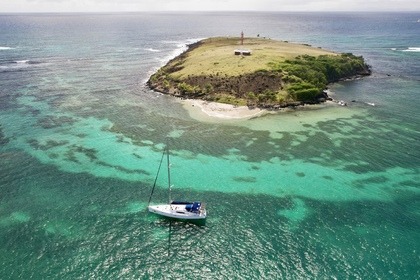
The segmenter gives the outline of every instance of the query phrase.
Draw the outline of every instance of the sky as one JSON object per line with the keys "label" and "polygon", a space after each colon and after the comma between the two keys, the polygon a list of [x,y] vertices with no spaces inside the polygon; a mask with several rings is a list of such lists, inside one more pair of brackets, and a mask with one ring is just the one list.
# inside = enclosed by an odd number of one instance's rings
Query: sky
{"label": "sky", "polygon": [[154,11],[420,11],[420,0],[0,0],[0,13],[39,12],[131,12]]}

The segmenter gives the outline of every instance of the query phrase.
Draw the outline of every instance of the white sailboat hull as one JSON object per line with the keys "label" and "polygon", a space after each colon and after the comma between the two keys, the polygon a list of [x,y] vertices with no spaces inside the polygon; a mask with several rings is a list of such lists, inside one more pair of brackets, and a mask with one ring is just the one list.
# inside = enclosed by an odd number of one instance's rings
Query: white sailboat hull
{"label": "white sailboat hull", "polygon": [[186,209],[186,204],[160,204],[162,205],[158,205],[148,206],[148,208],[149,212],[157,214],[163,216],[171,218],[179,219],[192,220],[201,220],[206,218],[206,211],[207,210],[203,209],[196,213],[197,212],[191,212]]}
{"label": "white sailboat hull", "polygon": [[206,217],[206,213],[205,204],[198,201],[189,202],[185,201],[175,201],[171,200],[171,190],[170,169],[169,150],[167,146],[162,156],[156,177],[154,187],[153,185],[152,193],[149,199],[149,205],[151,200],[154,189],[156,185],[156,179],[158,178],[160,167],[166,152],[167,158],[169,200],[169,204],[164,204],[148,206],[148,211],[165,217],[183,220],[204,220]]}

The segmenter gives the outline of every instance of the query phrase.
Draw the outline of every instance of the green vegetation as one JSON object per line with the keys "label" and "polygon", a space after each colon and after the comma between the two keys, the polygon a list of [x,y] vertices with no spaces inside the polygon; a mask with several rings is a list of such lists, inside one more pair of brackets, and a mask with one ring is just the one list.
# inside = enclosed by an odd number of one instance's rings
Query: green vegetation
{"label": "green vegetation", "polygon": [[[298,103],[315,103],[325,100],[326,96],[323,91],[329,83],[359,75],[370,75],[370,70],[362,58],[349,53],[339,54],[308,46],[263,39],[246,39],[245,46],[239,45],[239,38],[210,38],[191,45],[188,51],[169,62],[151,77],[148,83],[153,89],[176,96],[191,98],[196,98],[230,104],[269,107],[285,106]],[[233,55],[236,48],[252,49],[252,56]]]}
{"label": "green vegetation", "polygon": [[287,60],[277,63],[270,63],[272,70],[284,73],[284,80],[288,83],[287,88],[288,93],[295,97],[299,101],[315,101],[316,97],[325,89],[328,83],[336,82],[344,78],[353,77],[361,74],[368,73],[368,69],[362,57],[357,57],[350,53],[347,53],[333,56],[329,55],[321,55],[317,57],[306,55],[299,56],[292,60]]}

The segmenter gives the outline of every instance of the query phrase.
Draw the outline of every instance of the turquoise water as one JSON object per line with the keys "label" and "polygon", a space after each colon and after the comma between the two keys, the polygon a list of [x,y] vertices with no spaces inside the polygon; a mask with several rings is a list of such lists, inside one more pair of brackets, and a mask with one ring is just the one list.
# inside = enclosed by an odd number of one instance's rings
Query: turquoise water
{"label": "turquoise water", "polygon": [[[415,279],[420,277],[419,260],[420,115],[416,101],[420,86],[419,65],[420,27],[417,14],[286,14],[183,13],[177,14],[59,15],[0,15],[0,72],[0,240],[0,279],[56,278],[61,279],[152,279],[200,276],[207,279],[307,278],[364,279]],[[144,84],[151,73],[185,48],[185,44],[204,37],[223,35],[236,36],[235,30],[283,40],[303,42],[329,49],[363,55],[373,68],[373,76],[330,86],[332,97],[348,102],[348,107],[330,106],[320,109],[300,109],[245,121],[225,122],[207,122],[193,119],[178,100],[152,92]],[[179,199],[203,199],[207,204],[208,218],[205,226],[167,221],[147,213],[146,206],[167,137],[171,148],[173,197]],[[163,172],[152,202],[159,203],[167,200],[166,179]]]}

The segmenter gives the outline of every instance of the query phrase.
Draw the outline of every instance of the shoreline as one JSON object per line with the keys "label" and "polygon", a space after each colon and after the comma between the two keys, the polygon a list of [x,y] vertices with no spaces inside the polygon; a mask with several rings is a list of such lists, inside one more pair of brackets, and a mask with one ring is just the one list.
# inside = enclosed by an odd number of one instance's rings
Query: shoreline
{"label": "shoreline", "polygon": [[[234,55],[232,49],[238,46],[238,38],[215,37],[201,40],[189,45],[186,51],[171,60],[150,77],[146,84],[152,90],[177,97],[190,99],[211,100],[240,99],[242,103],[253,104],[258,108],[268,111],[276,111],[283,108],[322,103],[329,99],[325,91],[329,84],[347,79],[371,74],[370,68],[362,58],[349,53],[338,54],[316,48],[303,44],[297,44],[281,41],[274,41],[257,38],[247,38],[247,44],[255,49],[252,55],[242,56]],[[260,115],[260,110],[242,109],[242,113],[230,113],[226,115],[224,111],[232,111],[233,106],[223,108],[211,106],[205,102],[195,104],[212,117],[221,114],[224,119],[250,118]],[[320,77],[313,81],[314,72],[319,67],[332,70],[319,72]],[[297,79],[289,79],[289,71]],[[313,75],[301,74],[309,71]],[[285,59],[279,62],[275,63],[279,58]],[[296,63],[300,66],[296,69]],[[292,61],[287,60],[288,56]]]}
{"label": "shoreline", "polygon": [[201,121],[213,122],[228,121],[240,121],[253,119],[265,116],[270,114],[287,113],[299,111],[318,110],[327,107],[338,106],[336,102],[332,101],[327,101],[320,104],[306,105],[298,106],[290,108],[290,107],[272,110],[267,109],[255,108],[251,109],[246,106],[236,106],[229,104],[215,102],[211,102],[198,99],[182,99],[179,101],[183,106],[183,108],[187,110],[188,114],[194,119]]}
{"label": "shoreline", "polygon": [[229,104],[215,102],[211,102],[198,99],[182,99],[181,102],[183,106],[188,112],[192,117],[198,113],[202,113],[208,117],[217,120],[244,120],[262,116],[271,113],[267,110],[258,108],[251,109],[246,106],[236,106]]}

